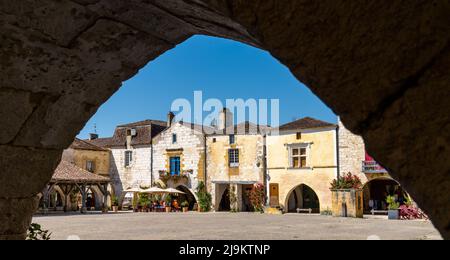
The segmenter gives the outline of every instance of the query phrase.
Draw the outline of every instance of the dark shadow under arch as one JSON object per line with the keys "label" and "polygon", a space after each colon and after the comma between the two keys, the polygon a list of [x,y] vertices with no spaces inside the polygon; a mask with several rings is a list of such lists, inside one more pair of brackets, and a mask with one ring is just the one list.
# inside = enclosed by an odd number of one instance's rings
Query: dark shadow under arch
{"label": "dark shadow under arch", "polygon": [[304,184],[302,184],[297,186],[288,194],[286,202],[286,212],[290,212],[292,213],[297,212],[297,209],[311,209],[313,213],[320,213],[320,202],[318,197],[315,191],[311,188]]}

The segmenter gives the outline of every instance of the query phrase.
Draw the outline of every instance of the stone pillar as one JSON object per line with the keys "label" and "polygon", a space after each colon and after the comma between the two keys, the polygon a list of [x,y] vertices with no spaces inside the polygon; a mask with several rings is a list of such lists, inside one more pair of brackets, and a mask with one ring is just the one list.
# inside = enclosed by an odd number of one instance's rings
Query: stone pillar
{"label": "stone pillar", "polygon": [[38,207],[39,199],[37,195],[42,191],[51,178],[55,169],[59,162],[62,150],[49,150],[33,148],[16,147],[7,145],[0,145],[0,239],[5,240],[25,239],[27,230],[31,223],[32,216],[36,211]]}
{"label": "stone pillar", "polygon": [[82,205],[80,210],[80,214],[81,213],[83,214],[87,212],[86,202],[87,198],[87,190],[86,185],[82,185],[79,187],[80,191],[80,192],[82,196]]}

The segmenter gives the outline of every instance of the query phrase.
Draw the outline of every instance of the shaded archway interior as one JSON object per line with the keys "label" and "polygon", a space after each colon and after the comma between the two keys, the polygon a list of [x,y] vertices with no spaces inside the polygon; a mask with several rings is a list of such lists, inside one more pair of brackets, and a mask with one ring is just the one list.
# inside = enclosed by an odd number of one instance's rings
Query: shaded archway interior
{"label": "shaded archway interior", "polygon": [[22,238],[38,204],[36,196],[49,180],[60,159],[62,150],[66,148],[96,110],[127,80],[148,62],[195,34],[203,34],[228,38],[266,49],[336,112],[350,130],[364,137],[368,150],[410,193],[431,218],[444,237],[450,237],[450,204],[446,195],[450,189],[450,162],[448,158],[450,143],[449,107],[448,103],[450,75],[450,46],[449,22],[450,5],[447,1],[407,2],[374,2],[369,5],[360,2],[251,0],[246,1],[212,0],[192,1],[128,1],[86,0],[58,1],[43,0],[30,2],[10,1],[1,3],[0,96],[0,184],[0,238]]}

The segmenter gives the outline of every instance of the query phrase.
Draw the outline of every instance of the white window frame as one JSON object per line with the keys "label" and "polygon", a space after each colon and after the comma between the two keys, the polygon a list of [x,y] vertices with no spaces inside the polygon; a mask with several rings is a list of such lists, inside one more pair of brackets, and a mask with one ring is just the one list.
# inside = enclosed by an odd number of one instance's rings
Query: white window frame
{"label": "white window frame", "polygon": [[229,167],[230,166],[231,168],[235,168],[239,167],[240,163],[240,157],[239,159],[240,153],[239,149],[232,149],[234,148],[228,150]]}
{"label": "white window frame", "polygon": [[[289,145],[289,150],[288,148],[289,156],[289,167],[293,169],[302,169],[311,168],[311,144],[309,143],[300,143],[302,144],[297,144]],[[306,157],[306,164],[304,167],[294,166],[294,157],[298,157],[299,159],[299,163],[301,163],[301,159],[302,157]],[[306,150],[306,154],[305,155],[301,155],[301,149],[305,149]],[[294,150],[299,150],[299,154],[295,156],[293,154]]]}
{"label": "white window frame", "polygon": [[[124,164],[125,168],[128,168],[132,166],[133,162],[133,151],[129,150],[126,150],[124,153]],[[127,166],[127,162],[128,160],[128,164]],[[130,156],[130,158],[127,157]]]}

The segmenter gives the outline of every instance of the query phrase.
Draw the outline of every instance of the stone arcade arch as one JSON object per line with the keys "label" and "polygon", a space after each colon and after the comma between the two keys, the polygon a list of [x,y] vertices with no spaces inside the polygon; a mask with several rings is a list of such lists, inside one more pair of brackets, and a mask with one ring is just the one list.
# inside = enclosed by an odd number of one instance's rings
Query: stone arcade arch
{"label": "stone arcade arch", "polygon": [[[364,213],[369,214],[387,210],[387,204],[386,202],[387,196],[393,196],[397,195],[398,199],[401,204],[406,202],[406,198],[407,194],[397,181],[387,177],[382,177],[378,178],[372,179],[366,183],[363,188],[364,196]],[[374,212],[371,211],[374,210]]]}
{"label": "stone arcade arch", "polygon": [[448,18],[450,7],[449,1],[374,1],[369,4],[356,1],[251,0],[245,1],[216,0],[120,1],[99,0],[29,1],[0,1],[0,38],[0,239],[23,239],[38,202],[36,196],[50,179],[60,159],[62,150],[67,147],[84,124],[107,99],[121,86],[121,82],[131,77],[147,63],[194,34],[203,34],[229,38],[265,49],[286,66],[340,116],[347,128],[364,137],[368,151],[402,184],[430,217],[445,238],[450,238],[450,206],[446,196],[438,196],[443,192],[447,194],[450,189],[448,176],[450,171],[449,148],[450,132],[448,103],[450,75],[450,22]]}
{"label": "stone arcade arch", "polygon": [[185,193],[186,194],[180,194],[177,199],[178,199],[180,204],[186,201],[189,203],[189,210],[193,210],[198,200],[198,199],[195,194],[195,192],[184,185],[178,185],[176,189]]}
{"label": "stone arcade arch", "polygon": [[311,213],[320,213],[320,201],[318,196],[316,192],[312,188],[304,184],[302,184],[297,186],[289,192],[286,198],[285,207],[285,212],[297,212],[297,209],[304,210],[311,210]]}

